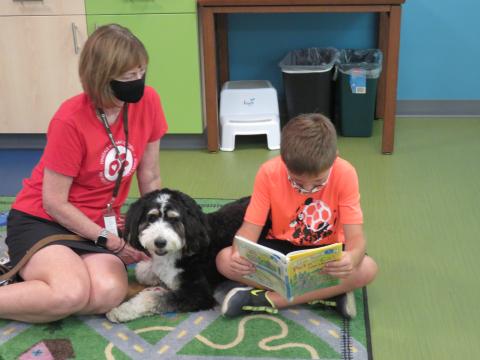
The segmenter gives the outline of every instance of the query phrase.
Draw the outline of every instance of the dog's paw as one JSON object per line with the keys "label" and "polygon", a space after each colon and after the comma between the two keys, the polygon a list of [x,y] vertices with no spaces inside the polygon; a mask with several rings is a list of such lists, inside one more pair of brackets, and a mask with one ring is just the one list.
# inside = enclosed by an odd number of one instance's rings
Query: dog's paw
{"label": "dog's paw", "polygon": [[131,321],[143,316],[147,315],[144,311],[139,311],[133,307],[131,303],[126,302],[106,313],[106,316],[108,320],[114,323],[121,323]]}
{"label": "dog's paw", "polygon": [[121,310],[120,312],[118,308],[119,307],[115,308],[106,313],[105,315],[110,322],[115,323],[120,323],[124,321],[122,321]]}
{"label": "dog's paw", "polygon": [[159,287],[148,287],[132,298],[106,313],[107,319],[115,323],[130,321],[145,316],[149,316],[158,313],[158,309],[164,294],[168,291],[163,288]]}

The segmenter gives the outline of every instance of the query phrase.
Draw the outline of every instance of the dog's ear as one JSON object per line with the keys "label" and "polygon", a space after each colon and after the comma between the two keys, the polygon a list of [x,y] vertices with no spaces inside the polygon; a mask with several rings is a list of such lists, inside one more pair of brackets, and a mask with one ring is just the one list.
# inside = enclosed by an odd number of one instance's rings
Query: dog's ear
{"label": "dog's ear", "polygon": [[142,248],[138,238],[139,234],[139,230],[138,228],[141,222],[145,209],[145,201],[142,197],[131,204],[127,212],[125,220],[125,224],[124,239],[133,247],[137,249],[141,249]]}
{"label": "dog's ear", "polygon": [[189,196],[183,193],[179,192],[179,198],[185,210],[185,215],[183,220],[183,224],[185,229],[186,245],[184,252],[185,256],[190,256],[208,249],[210,241],[208,233],[208,227],[207,218],[198,204]]}

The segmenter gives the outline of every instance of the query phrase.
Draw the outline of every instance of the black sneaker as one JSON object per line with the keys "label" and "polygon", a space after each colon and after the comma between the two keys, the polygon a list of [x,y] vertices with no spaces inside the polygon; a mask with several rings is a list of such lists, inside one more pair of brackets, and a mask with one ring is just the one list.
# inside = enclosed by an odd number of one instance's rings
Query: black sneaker
{"label": "black sneaker", "polygon": [[10,280],[1,280],[0,283],[0,287],[9,285],[11,283]]}
{"label": "black sneaker", "polygon": [[[7,271],[10,271],[10,268],[8,267],[8,263],[3,263],[3,258],[1,259],[0,260],[0,276],[5,274],[9,272]],[[5,286],[10,284],[11,283],[11,279],[7,279],[5,280],[0,280],[0,286]]]}
{"label": "black sneaker", "polygon": [[355,297],[353,291],[352,291],[342,294],[336,297],[336,310],[345,318],[349,320],[353,319],[357,316],[356,308],[356,304]]}
{"label": "black sneaker", "polygon": [[272,314],[276,314],[278,311],[266,294],[266,290],[256,289],[249,287],[238,287],[230,290],[225,297],[221,309],[222,316],[230,317],[234,317],[251,312],[264,312]]}
{"label": "black sneaker", "polygon": [[356,306],[355,297],[353,291],[345,293],[328,299],[322,300],[315,300],[308,303],[311,305],[321,304],[327,306],[334,307],[337,312],[344,318],[350,320],[355,318],[357,313],[356,310]]}

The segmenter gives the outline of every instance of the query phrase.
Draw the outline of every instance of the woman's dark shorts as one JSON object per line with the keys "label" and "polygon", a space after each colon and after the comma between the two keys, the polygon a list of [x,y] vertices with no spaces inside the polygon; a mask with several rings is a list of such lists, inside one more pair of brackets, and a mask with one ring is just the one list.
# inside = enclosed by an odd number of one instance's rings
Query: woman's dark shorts
{"label": "woman's dark shorts", "polygon": [[[74,234],[57,223],[48,220],[33,216],[11,208],[7,220],[7,236],[5,241],[8,247],[8,251],[10,259],[9,266],[13,267],[19,262],[30,248],[36,243],[45,237],[58,234]],[[97,246],[90,240],[81,241],[63,240],[52,242],[51,244],[65,245],[80,255],[88,253],[112,253],[110,250]]]}

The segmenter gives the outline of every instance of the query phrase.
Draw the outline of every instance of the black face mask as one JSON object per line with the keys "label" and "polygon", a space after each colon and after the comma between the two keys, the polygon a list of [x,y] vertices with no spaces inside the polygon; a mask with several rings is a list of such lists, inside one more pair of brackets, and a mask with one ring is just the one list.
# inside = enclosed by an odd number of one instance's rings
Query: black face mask
{"label": "black face mask", "polygon": [[122,101],[129,103],[135,103],[139,101],[142,97],[144,92],[145,84],[145,74],[140,79],[129,81],[124,81],[112,80],[110,83],[111,88],[116,98]]}

